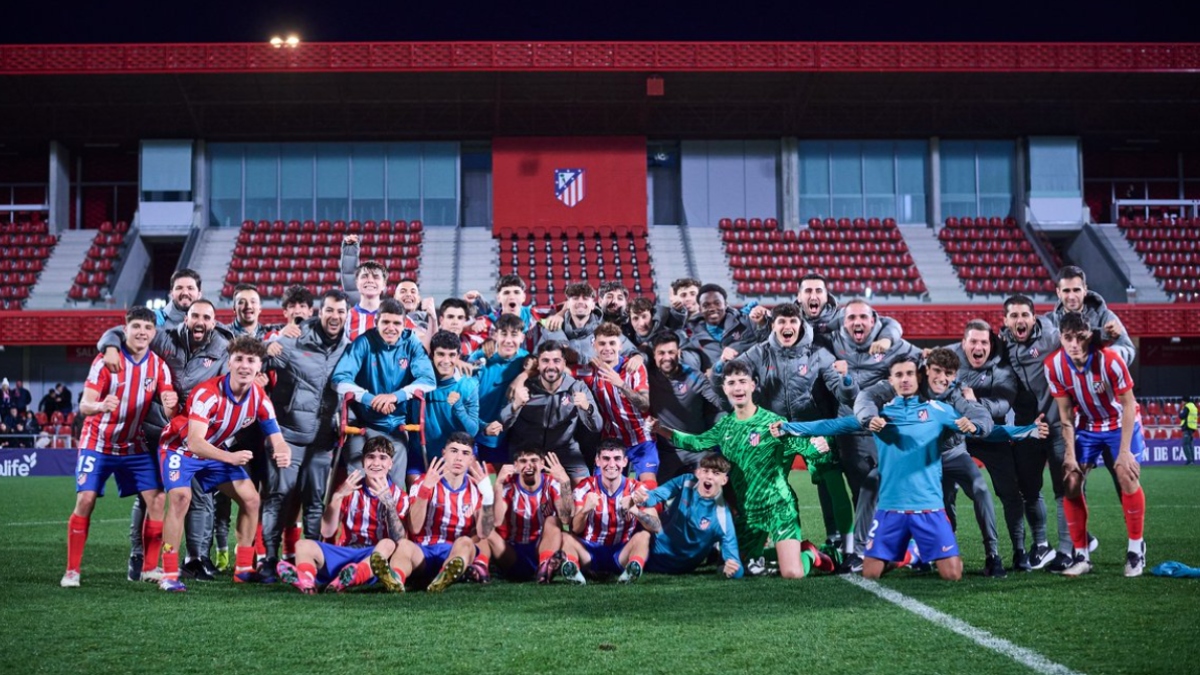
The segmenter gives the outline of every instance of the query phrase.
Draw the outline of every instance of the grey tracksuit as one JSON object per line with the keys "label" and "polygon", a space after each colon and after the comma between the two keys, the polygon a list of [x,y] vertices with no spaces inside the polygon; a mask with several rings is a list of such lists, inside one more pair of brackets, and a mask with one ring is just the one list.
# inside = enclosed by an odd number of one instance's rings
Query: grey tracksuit
{"label": "grey tracksuit", "polygon": [[[707,377],[697,369],[681,363],[673,373],[668,374],[654,367],[648,368],[650,414],[659,420],[664,427],[692,434],[700,433],[712,427],[718,415],[727,408]],[[670,441],[660,437],[656,439],[660,457],[659,479],[663,482],[695,468],[703,454],[674,448]]]}
{"label": "grey tracksuit", "polygon": [[723,334],[719,341],[707,329],[707,322],[702,313],[688,318],[686,329],[690,336],[684,347],[700,352],[704,358],[702,369],[707,370],[719,361],[725,347],[731,347],[741,354],[758,342],[764,337],[759,329],[754,326],[745,315],[735,309],[727,308],[722,322]]}
{"label": "grey tracksuit", "polygon": [[[1103,336],[1103,326],[1111,322],[1119,322],[1117,315],[1108,308],[1106,302],[1101,295],[1093,291],[1088,291],[1085,296],[1081,313],[1098,338]],[[1122,335],[1108,347],[1118,353],[1127,365],[1132,365],[1136,354],[1135,348],[1128,331],[1122,329]],[[1057,327],[1066,311],[1061,301],[1052,310],[1045,315]]]}
{"label": "grey tracksuit", "polygon": [[[529,401],[521,408],[515,410],[511,401],[501,410],[500,421],[508,432],[508,445],[514,451],[533,446],[555,453],[573,479],[588,476],[589,470],[575,433],[579,428],[594,433],[600,432],[603,422],[594,398],[585,383],[564,372],[557,388],[552,393],[543,388],[539,378],[530,378],[526,384],[530,394]],[[576,407],[573,398],[578,391],[584,393],[588,401],[587,411]]]}

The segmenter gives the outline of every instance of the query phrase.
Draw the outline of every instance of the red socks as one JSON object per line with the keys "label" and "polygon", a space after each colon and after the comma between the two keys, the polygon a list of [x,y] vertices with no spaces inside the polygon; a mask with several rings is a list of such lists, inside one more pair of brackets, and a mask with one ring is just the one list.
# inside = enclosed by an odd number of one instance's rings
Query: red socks
{"label": "red socks", "polygon": [[1140,540],[1143,536],[1143,532],[1145,508],[1145,499],[1143,490],[1140,486],[1135,493],[1129,494],[1122,493],[1121,498],[1129,540]]}
{"label": "red socks", "polygon": [[641,556],[630,556],[629,563],[634,563],[634,562],[638,563],[641,567],[645,568],[646,559]]}
{"label": "red socks", "polygon": [[81,562],[88,534],[91,518],[78,516],[72,513],[68,521],[67,564],[67,571],[80,571]]}
{"label": "red socks", "polygon": [[238,545],[235,549],[235,574],[243,572],[248,572],[253,571],[255,560],[255,550],[253,546],[248,546]]}
{"label": "red socks", "polygon": [[178,579],[179,575],[179,552],[169,545],[162,546],[162,557],[164,574],[163,575],[164,579]]}
{"label": "red socks", "polygon": [[1078,550],[1086,550],[1088,543],[1087,529],[1088,511],[1086,502],[1082,494],[1077,497],[1064,497],[1063,507],[1067,522],[1069,532],[1073,547]]}
{"label": "red socks", "polygon": [[295,567],[301,578],[310,580],[315,579],[317,572],[315,565],[309,561],[304,563],[300,563]]}
{"label": "red socks", "polygon": [[363,561],[356,564],[354,577],[351,585],[361,585],[367,583],[374,575],[372,570],[368,561]]}
{"label": "red socks", "polygon": [[283,557],[290,557],[295,555],[295,551],[296,545],[301,536],[301,529],[297,526],[292,526],[284,529],[282,541],[282,553]]}
{"label": "red socks", "polygon": [[143,572],[153,571],[158,565],[159,557],[163,541],[163,522],[147,519],[144,523],[142,538],[144,554]]}
{"label": "red socks", "polygon": [[265,546],[263,542],[263,534],[261,522],[257,527],[255,535],[253,551],[256,554],[260,556],[265,556],[266,554]]}
{"label": "red socks", "polygon": [[482,554],[478,554],[474,560],[474,564],[480,564],[486,569],[490,562],[490,556]]}
{"label": "red socks", "polygon": [[539,551],[538,558],[539,564],[548,560],[554,556],[555,551]]}

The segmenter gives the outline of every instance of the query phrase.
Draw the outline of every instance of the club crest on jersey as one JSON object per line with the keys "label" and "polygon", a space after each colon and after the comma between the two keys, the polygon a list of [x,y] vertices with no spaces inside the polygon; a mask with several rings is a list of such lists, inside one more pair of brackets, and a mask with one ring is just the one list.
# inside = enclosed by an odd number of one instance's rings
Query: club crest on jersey
{"label": "club crest on jersey", "polygon": [[674,388],[676,393],[681,395],[686,393],[689,388],[687,382],[683,381],[674,383]]}
{"label": "club crest on jersey", "polygon": [[1104,385],[1102,381],[1097,380],[1092,382],[1091,385],[1093,392],[1100,393],[1104,390]]}
{"label": "club crest on jersey", "polygon": [[471,513],[472,507],[469,503],[463,502],[459,507],[459,511],[460,515],[465,517]]}
{"label": "club crest on jersey", "polygon": [[250,425],[255,420],[252,418],[247,418],[242,421],[242,422],[240,426],[244,428]]}
{"label": "club crest on jersey", "polygon": [[759,445],[761,438],[759,432],[752,432],[749,434],[748,441],[750,446],[755,447]]}
{"label": "club crest on jersey", "polygon": [[883,360],[885,355],[881,353],[877,353],[879,354],[874,354],[872,357],[875,362],[882,362]]}
{"label": "club crest on jersey", "polygon": [[918,411],[918,420],[923,422],[929,420],[929,414],[927,410],[922,409]]}
{"label": "club crest on jersey", "polygon": [[154,382],[153,378],[146,377],[143,381],[143,388],[147,391],[151,391],[154,387]]}
{"label": "club crest on jersey", "polygon": [[401,358],[398,362],[398,367],[402,369],[407,369],[409,363],[407,358]]}
{"label": "club crest on jersey", "polygon": [[563,394],[560,398],[560,406],[568,406],[572,404],[571,398],[567,394]]}
{"label": "club crest on jersey", "polygon": [[584,168],[566,168],[554,170],[555,198],[568,207],[573,207],[584,199],[585,195]]}
{"label": "club crest on jersey", "polygon": [[700,530],[707,530],[711,524],[709,519],[707,517],[703,517],[699,522],[699,526]]}
{"label": "club crest on jersey", "polygon": [[807,375],[808,371],[808,363],[803,363],[799,365],[798,370],[799,375],[803,376]]}
{"label": "club crest on jersey", "polygon": [[210,358],[204,358],[203,360],[202,358],[202,363],[205,368],[209,368],[213,365],[213,360]]}
{"label": "club crest on jersey", "polygon": [[550,503],[547,502],[542,504],[539,509],[542,516],[547,517],[554,515],[554,506]]}

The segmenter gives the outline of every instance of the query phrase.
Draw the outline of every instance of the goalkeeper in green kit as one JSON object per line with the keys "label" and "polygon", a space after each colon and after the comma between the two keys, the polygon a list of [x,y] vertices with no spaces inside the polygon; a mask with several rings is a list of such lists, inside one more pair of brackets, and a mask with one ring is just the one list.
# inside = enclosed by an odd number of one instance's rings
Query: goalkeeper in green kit
{"label": "goalkeeper in green kit", "polygon": [[656,432],[668,438],[681,450],[703,451],[716,446],[733,465],[729,480],[740,504],[734,522],[743,561],[759,557],[768,539],[774,541],[781,575],[786,578],[803,578],[813,566],[822,571],[833,572],[834,562],[810,542],[803,540],[795,495],[787,480],[787,471],[793,455],[801,455],[807,462],[819,464],[828,460],[828,447],[823,441],[797,437],[775,438],[770,432],[770,424],[786,419],[758,406],[752,401],[756,386],[750,370],[744,362],[733,360],[724,364],[723,390],[734,410],[706,432],[694,435],[659,427]]}

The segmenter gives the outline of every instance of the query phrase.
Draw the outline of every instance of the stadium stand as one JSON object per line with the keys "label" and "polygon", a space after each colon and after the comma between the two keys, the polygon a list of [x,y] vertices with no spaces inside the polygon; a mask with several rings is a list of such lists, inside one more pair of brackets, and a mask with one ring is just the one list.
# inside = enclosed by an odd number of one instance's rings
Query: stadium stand
{"label": "stadium stand", "polygon": [[50,234],[48,226],[36,213],[31,216],[21,213],[14,222],[0,223],[0,309],[17,310],[22,308],[32,288],[37,282],[45,262],[50,256],[57,242],[57,235]]}
{"label": "stadium stand", "polygon": [[526,280],[531,301],[538,305],[554,304],[566,300],[563,291],[569,283],[587,282],[595,286],[610,280],[623,281],[634,297],[652,294],[654,289],[646,229],[632,226],[609,226],[568,230],[551,228],[517,228],[499,235],[500,247],[499,275],[518,273]]}
{"label": "stadium stand", "polygon": [[103,299],[105,290],[109,289],[114,280],[122,258],[128,249],[126,239],[129,229],[128,224],[122,221],[115,224],[106,221],[100,225],[73,284],[68,292],[68,299],[77,303],[90,303]]}
{"label": "stadium stand", "polygon": [[984,217],[948,217],[938,236],[966,292],[972,295],[987,295],[1021,293],[1053,293],[1054,287],[1049,271],[1014,218]]}
{"label": "stadium stand", "polygon": [[809,272],[817,272],[827,277],[831,293],[857,295],[869,288],[875,296],[920,296],[928,291],[894,220],[873,218],[810,219],[808,228],[797,231],[781,231],[775,218],[722,218],[718,224],[738,292],[745,296],[770,296],[793,295],[798,291],[801,278]]}
{"label": "stadium stand", "polygon": [[1200,219],[1178,218],[1162,218],[1137,216],[1132,218],[1122,217],[1117,220],[1119,228],[1164,290],[1178,302],[1200,302]]}
{"label": "stadium stand", "polygon": [[279,299],[287,287],[296,284],[306,285],[315,291],[340,283],[341,242],[349,234],[359,235],[361,260],[379,260],[388,267],[390,286],[406,277],[417,278],[423,235],[422,221],[319,221],[263,221],[243,223],[222,290],[222,298],[232,298],[236,284],[249,283],[257,285],[262,298]]}

